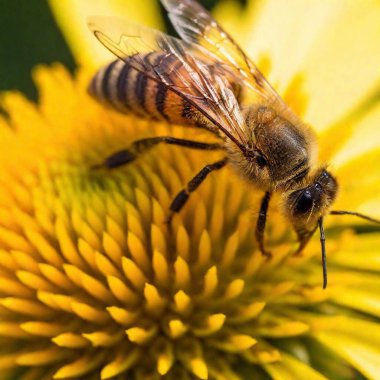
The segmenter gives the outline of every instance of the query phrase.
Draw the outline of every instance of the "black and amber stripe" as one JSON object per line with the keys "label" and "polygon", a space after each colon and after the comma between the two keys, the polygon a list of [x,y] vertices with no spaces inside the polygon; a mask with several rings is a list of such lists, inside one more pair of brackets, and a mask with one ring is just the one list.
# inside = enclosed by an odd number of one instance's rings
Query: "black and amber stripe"
{"label": "black and amber stripe", "polygon": [[[128,63],[128,59],[125,61],[118,60],[99,70],[94,77],[89,87],[89,91],[92,96],[106,104],[122,112],[129,113],[133,113],[139,116],[150,117],[159,120],[166,120],[175,124],[204,126],[200,121],[205,120],[196,109],[188,102],[173,91],[166,83],[181,85],[180,81],[186,74],[183,64],[172,54],[154,52],[144,55],[138,57],[141,67],[154,68],[158,68],[164,79],[160,82],[152,79],[142,71],[138,71]],[[136,63],[136,56],[130,56],[130,60],[135,59]]]}

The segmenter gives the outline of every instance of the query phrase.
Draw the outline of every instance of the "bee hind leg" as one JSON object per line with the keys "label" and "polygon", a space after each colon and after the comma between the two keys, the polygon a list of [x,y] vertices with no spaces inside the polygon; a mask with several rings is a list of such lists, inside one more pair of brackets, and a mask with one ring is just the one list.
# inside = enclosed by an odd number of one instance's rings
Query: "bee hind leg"
{"label": "bee hind leg", "polygon": [[266,223],[268,207],[271,196],[271,192],[266,192],[261,202],[261,204],[258,218],[256,226],[255,237],[262,255],[269,259],[273,256],[272,255],[265,247],[264,240],[264,235]]}
{"label": "bee hind leg", "polygon": [[179,212],[183,207],[188,200],[191,193],[195,191],[204,181],[211,172],[218,170],[224,167],[228,161],[226,157],[212,164],[208,164],[195,175],[187,184],[186,188],[180,191],[173,200],[170,206],[170,212],[168,217],[165,222],[170,225],[174,214]]}
{"label": "bee hind leg", "polygon": [[140,155],[159,144],[164,144],[175,145],[191,149],[206,150],[220,150],[224,149],[222,145],[218,143],[206,143],[167,136],[146,138],[134,141],[129,148],[118,151],[112,154],[103,161],[103,163],[91,166],[94,169],[104,168],[113,169],[129,163],[134,160]]}

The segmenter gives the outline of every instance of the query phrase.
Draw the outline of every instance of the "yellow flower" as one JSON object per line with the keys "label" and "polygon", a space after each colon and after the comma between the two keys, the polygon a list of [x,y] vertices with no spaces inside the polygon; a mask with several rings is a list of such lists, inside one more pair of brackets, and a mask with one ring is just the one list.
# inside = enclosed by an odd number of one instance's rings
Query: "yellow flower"
{"label": "yellow flower", "polygon": [[[90,168],[111,153],[142,137],[157,135],[190,136],[191,130],[121,115],[98,104],[85,91],[92,74],[86,69],[80,69],[74,79],[60,65],[49,68],[39,68],[33,73],[40,92],[39,105],[32,104],[19,93],[5,93],[1,101],[7,116],[0,118],[0,379],[7,379],[160,379],[327,379],[378,378],[380,350],[380,288],[379,231],[356,221],[356,228],[342,229],[350,220],[331,216],[326,227],[329,258],[329,288],[321,290],[320,246],[317,237],[308,246],[302,258],[295,258],[290,255],[295,245],[294,236],[277,210],[275,201],[269,215],[268,238],[275,258],[265,261],[256,247],[253,230],[252,212],[256,212],[261,195],[243,184],[228,168],[214,175],[193,195],[183,211],[173,219],[172,232],[163,224],[171,199],[203,164],[219,157],[218,153],[196,153],[174,147],[158,147],[124,168],[113,171],[95,171]],[[344,99],[346,83],[335,83],[339,96],[321,115],[315,113],[314,90],[317,98],[324,93],[310,78],[314,60],[303,68],[299,64],[288,79],[282,80],[276,64],[281,57],[262,48],[261,63],[272,66],[269,75],[279,86],[288,102],[308,119],[315,119],[320,132],[321,155],[332,163],[342,187],[336,207],[379,214],[379,157],[377,128],[380,117],[380,105],[371,94],[371,85],[364,86],[368,72],[377,80],[371,60],[379,55],[376,44],[380,29],[369,22],[380,13],[379,6],[342,9],[345,2],[323,3],[314,1],[312,16],[319,15],[314,24],[306,22],[303,1],[294,10],[297,22],[289,23],[292,12],[276,13],[285,2],[267,1],[257,10],[251,5],[244,18],[230,2],[217,10],[219,15],[230,13],[229,26],[244,31],[240,37],[265,35],[265,25],[279,36],[285,34],[283,24],[278,31],[273,22],[289,24],[292,31],[306,28],[316,44],[332,54],[335,49],[315,35],[322,22],[342,27],[350,21],[348,34],[354,35],[364,24],[367,39],[373,42],[356,100]],[[349,139],[353,130],[366,141],[351,151]],[[298,35],[300,46],[309,47],[305,36]],[[307,61],[305,51],[298,53],[299,62]],[[319,80],[320,88],[330,86],[329,82]],[[368,53],[366,43],[362,44],[362,54]],[[210,138],[202,133],[200,141]],[[256,19],[254,28],[248,21]]]}

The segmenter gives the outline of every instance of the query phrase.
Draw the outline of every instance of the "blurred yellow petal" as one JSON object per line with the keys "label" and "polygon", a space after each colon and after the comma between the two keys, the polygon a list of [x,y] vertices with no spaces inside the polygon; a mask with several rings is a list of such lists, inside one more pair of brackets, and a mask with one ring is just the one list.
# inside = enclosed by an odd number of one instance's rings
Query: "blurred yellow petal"
{"label": "blurred yellow petal", "polygon": [[344,0],[323,1],[315,0],[308,1],[298,0],[268,0],[254,5],[254,1],[250,1],[250,11],[245,16],[245,29],[241,34],[244,39],[242,44],[253,60],[259,62],[262,55],[270,56],[271,66],[269,78],[273,83],[277,84],[280,92],[284,91],[296,73],[303,72],[303,64],[313,44],[321,35],[326,33],[326,26],[335,25],[336,20],[341,17]]}
{"label": "blurred yellow petal", "polygon": [[292,380],[297,379],[320,380],[328,380],[323,375],[314,370],[306,364],[288,355],[281,353],[281,361],[271,364],[265,364],[264,367],[265,369],[274,380]]}
{"label": "blurred yellow petal", "polygon": [[[378,163],[380,159],[380,149],[376,149],[356,157],[336,169],[337,176],[339,181],[340,187],[337,199],[333,208],[365,212],[374,217],[380,217],[380,210],[376,207],[370,207],[362,208],[367,202],[375,201],[379,199],[378,185],[380,181],[380,172],[378,169]],[[333,217],[338,220],[349,220],[349,217]],[[365,170],[365,175],[360,174]]]}
{"label": "blurred yellow petal", "polygon": [[361,371],[368,379],[378,380],[379,364],[380,351],[378,343],[380,338],[380,329],[378,325],[372,322],[362,321],[352,319],[342,320],[342,321],[334,330],[317,334],[316,338]]}
{"label": "blurred yellow petal", "polygon": [[[380,257],[377,251],[372,248],[375,247],[380,243],[380,237],[377,233],[367,234],[363,236],[357,235],[351,230],[348,230],[342,233],[342,237],[340,243],[346,249],[339,250],[331,259],[339,264],[352,269],[360,269],[376,273],[376,272],[380,272]],[[346,244],[349,240],[350,244]],[[366,276],[363,281],[367,279]]]}
{"label": "blurred yellow petal", "polygon": [[142,23],[152,27],[161,29],[163,25],[159,15],[159,8],[157,0],[144,0],[143,4],[133,0],[48,0],[58,24],[61,28],[67,41],[70,46],[75,58],[79,64],[95,68],[110,61],[115,57],[97,41],[87,27],[87,18],[91,16],[107,16],[120,17]]}
{"label": "blurred yellow petal", "polygon": [[[379,126],[380,114],[380,102],[378,102],[376,106],[371,109],[371,111],[360,120],[355,123],[355,127],[349,141],[343,146],[340,149],[331,159],[334,165],[338,169],[352,159],[358,157],[371,151],[372,150],[379,149],[380,145],[380,130]],[[380,66],[380,56],[379,58],[379,68]],[[380,93],[380,86],[379,91]]]}
{"label": "blurred yellow petal", "polygon": [[62,367],[54,374],[53,379],[63,379],[73,377],[79,377],[87,374],[95,367],[101,362],[104,356],[104,352],[94,355],[89,354],[85,355],[78,359]]}
{"label": "blurred yellow petal", "polygon": [[270,0],[256,3],[250,0],[248,11],[237,15],[233,25],[242,45],[259,67],[263,57],[270,57],[271,65],[268,78],[282,95],[290,83],[300,72],[304,80],[303,85],[308,95],[308,107],[306,107],[305,120],[318,130],[323,130],[341,118],[373,91],[380,86],[380,74],[378,69],[380,60],[380,46],[376,43],[380,38],[380,6],[376,0],[367,0],[363,2],[340,0],[323,1],[317,0],[306,1],[300,0]]}
{"label": "blurred yellow petal", "polygon": [[101,379],[107,379],[118,375],[119,374],[124,372],[134,365],[139,358],[141,354],[140,350],[135,349],[131,352],[119,352],[113,360],[102,369],[101,374]]}
{"label": "blurred yellow petal", "polygon": [[380,46],[377,42],[380,38],[380,4],[375,0],[367,0],[363,2],[354,2],[334,0],[330,3],[338,4],[340,8],[339,17],[335,22],[330,24],[323,32],[304,61],[302,71],[305,76],[305,86],[311,96],[305,119],[310,122],[318,130],[325,128],[330,124],[341,118],[353,108],[376,90],[378,93],[380,86],[380,73],[379,69],[380,57]]}
{"label": "blurred yellow petal", "polygon": [[353,289],[349,294],[343,291],[339,293],[338,297],[333,297],[332,300],[338,304],[370,314],[375,316],[380,317],[380,297],[377,295],[380,290],[380,282],[377,291],[369,291],[367,288],[363,289]]}

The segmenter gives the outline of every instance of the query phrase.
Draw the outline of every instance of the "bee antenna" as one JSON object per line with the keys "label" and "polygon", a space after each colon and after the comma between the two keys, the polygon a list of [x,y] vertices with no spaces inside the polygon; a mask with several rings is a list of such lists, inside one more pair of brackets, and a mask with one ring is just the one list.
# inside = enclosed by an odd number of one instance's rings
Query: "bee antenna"
{"label": "bee antenna", "polygon": [[328,214],[333,215],[350,215],[358,217],[362,219],[364,219],[377,224],[380,224],[380,220],[371,217],[357,212],[341,210],[333,210]]}
{"label": "bee antenna", "polygon": [[327,263],[326,256],[325,237],[323,223],[323,218],[321,217],[318,222],[319,227],[320,231],[320,239],[322,255],[322,259],[323,277],[323,289],[326,289],[327,285]]}

